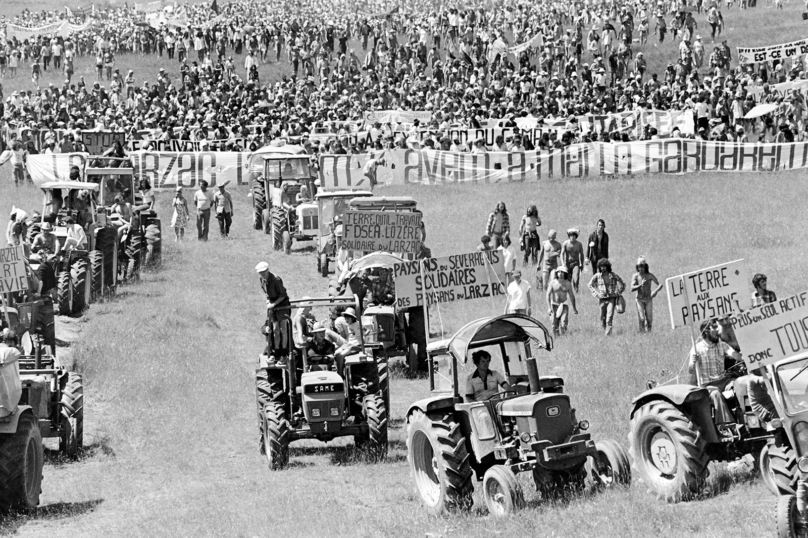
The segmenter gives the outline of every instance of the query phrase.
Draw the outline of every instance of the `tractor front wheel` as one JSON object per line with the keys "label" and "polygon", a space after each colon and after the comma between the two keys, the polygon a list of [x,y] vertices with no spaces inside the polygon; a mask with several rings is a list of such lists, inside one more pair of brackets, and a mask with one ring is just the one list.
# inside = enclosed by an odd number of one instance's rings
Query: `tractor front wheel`
{"label": "tractor front wheel", "polygon": [[104,260],[104,253],[100,250],[94,250],[89,254],[90,276],[90,280],[91,300],[94,302],[98,300],[103,296],[104,278],[104,271],[105,267]]}
{"label": "tractor front wheel", "polygon": [[407,437],[408,460],[416,491],[422,502],[433,514],[440,514],[455,509],[469,509],[473,503],[472,470],[470,464],[470,457],[466,447],[466,440],[462,434],[460,425],[452,412],[438,412],[426,414],[416,409],[408,418]]}
{"label": "tractor front wheel", "polygon": [[271,230],[274,250],[282,250],[285,248],[284,239],[284,232],[288,233],[287,218],[286,212],[281,208],[274,207],[270,209]]}
{"label": "tractor front wheel", "polygon": [[507,467],[503,465],[495,465],[486,471],[483,480],[483,495],[490,514],[496,517],[503,517],[518,511],[524,507],[524,501],[522,489],[514,473]]}
{"label": "tractor front wheel", "polygon": [[363,437],[355,436],[355,443],[357,450],[364,452],[371,461],[380,461],[386,458],[388,447],[388,414],[383,400],[380,394],[377,393],[365,396],[363,403],[363,411],[368,427],[368,435]]}
{"label": "tractor front wheel", "polygon": [[285,468],[288,463],[289,455],[289,433],[290,427],[284,407],[277,403],[271,403],[264,406],[263,439],[263,452],[267,459],[269,469],[273,471]]}
{"label": "tractor front wheel", "polygon": [[779,497],[776,509],[776,518],[777,534],[778,538],[805,538],[808,534],[808,524],[798,510],[796,498],[794,495],[785,495]]}
{"label": "tractor front wheel", "polygon": [[89,300],[90,290],[88,286],[88,260],[85,258],[79,258],[71,265],[71,276],[73,280],[73,294],[72,316],[80,316],[84,310],[88,306]]}
{"label": "tractor front wheel", "polygon": [[589,456],[584,466],[585,473],[584,480],[584,488],[591,491],[604,487],[610,487],[619,485],[626,486],[630,485],[631,477],[631,472],[629,458],[623,447],[613,440],[596,441],[596,452],[593,456]]}
{"label": "tractor front wheel", "polygon": [[63,316],[71,316],[73,303],[71,275],[69,271],[63,271],[59,273],[57,281],[57,302],[59,309],[59,314]]}
{"label": "tractor front wheel", "polygon": [[706,451],[707,445],[698,427],[681,411],[667,401],[656,400],[647,403],[636,410],[631,422],[629,436],[631,458],[642,482],[660,499],[669,502],[677,502],[689,499],[700,493],[709,473],[708,466],[710,459]]}
{"label": "tractor front wheel", "polygon": [[61,403],[62,411],[63,433],[60,440],[60,451],[70,458],[77,458],[83,447],[83,421],[84,417],[83,382],[81,375],[70,371],[67,383],[63,391]]}
{"label": "tractor front wheel", "polygon": [[41,432],[36,417],[26,412],[19,418],[16,434],[0,437],[0,513],[6,513],[10,511],[30,512],[36,509],[39,504],[44,460]]}
{"label": "tractor front wheel", "polygon": [[775,488],[774,492],[778,495],[794,495],[796,492],[798,480],[797,458],[794,451],[791,447],[784,445],[780,446],[772,445],[768,445],[768,454],[770,474],[774,482]]}
{"label": "tractor front wheel", "polygon": [[263,215],[266,208],[266,202],[264,185],[262,181],[254,180],[253,185],[252,199],[253,205],[253,215],[254,217],[253,226],[255,230],[261,230],[263,227]]}

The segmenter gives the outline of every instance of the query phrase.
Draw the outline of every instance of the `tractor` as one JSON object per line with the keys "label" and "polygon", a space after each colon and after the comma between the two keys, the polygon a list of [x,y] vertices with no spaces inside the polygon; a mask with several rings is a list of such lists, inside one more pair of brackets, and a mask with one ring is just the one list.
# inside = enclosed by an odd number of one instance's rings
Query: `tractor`
{"label": "tractor", "polygon": [[[53,270],[56,281],[56,299],[61,315],[78,315],[93,301],[98,299],[115,284],[114,275],[117,268],[116,233],[103,211],[96,206],[96,198],[100,187],[95,183],[71,181],[55,181],[41,184],[44,195],[43,208],[39,222],[33,222],[29,228],[29,237],[34,238],[41,230],[43,223],[48,222],[53,226],[53,230],[62,247],[59,255],[48,260],[34,255],[31,259],[32,268],[47,282],[48,276],[43,273]],[[68,245],[65,220],[70,217],[85,230],[87,241],[85,245]]]}
{"label": "tractor", "polygon": [[726,375],[731,380],[722,395],[735,419],[729,430],[720,431],[716,423],[715,412],[708,388],[690,384],[657,385],[652,380],[648,384],[648,389],[632,401],[631,424],[629,435],[631,458],[640,478],[659,499],[669,502],[677,502],[694,498],[700,493],[709,474],[709,461],[733,461],[750,456],[759,468],[765,483],[776,494],[784,495],[795,492],[797,477],[795,472],[796,460],[793,449],[784,441],[792,432],[784,433],[777,423],[765,424],[754,412],[750,403],[745,364],[739,361],[727,368]]}
{"label": "tractor", "polygon": [[[417,495],[429,511],[438,514],[454,509],[468,509],[472,504],[473,478],[482,482],[483,496],[490,513],[498,517],[517,511],[524,505],[524,496],[515,474],[530,471],[541,495],[557,495],[567,488],[592,490],[614,485],[629,485],[631,478],[628,456],[620,445],[610,440],[594,442],[588,432],[589,422],[578,420],[568,395],[563,393],[563,380],[556,376],[539,376],[536,360],[531,353],[531,346],[551,352],[553,341],[546,328],[536,320],[520,313],[484,318],[468,323],[449,339],[433,342],[428,346],[429,380],[433,396],[413,403],[407,413],[407,438],[408,460]],[[490,353],[493,369],[504,374],[510,388],[479,401],[461,393],[460,384],[471,378],[475,370],[467,366],[469,355],[480,350]]]}
{"label": "tractor", "polygon": [[315,196],[318,207],[318,222],[319,226],[316,251],[317,261],[317,271],[324,277],[328,278],[330,265],[335,262],[339,247],[340,224],[345,210],[352,199],[360,197],[369,197],[373,194],[369,191],[320,191]]}
{"label": "tractor", "polygon": [[[251,155],[249,168],[255,171],[252,180],[252,198],[254,214],[254,228],[272,236],[274,250],[282,250],[288,254],[291,250],[292,240],[301,241],[315,240],[319,232],[318,205],[312,202],[316,193],[316,174],[310,167],[310,157],[301,146],[285,146],[270,146],[259,150]],[[305,189],[309,193],[301,192]]]}
{"label": "tractor", "polygon": [[[359,351],[345,357],[343,371],[339,371],[335,355],[315,356],[293,345],[292,324],[287,320],[280,320],[278,330],[282,332],[282,337],[273,333],[272,324],[268,319],[262,330],[267,338],[267,348],[260,357],[256,375],[256,397],[260,439],[260,453],[266,456],[270,470],[283,469],[289,462],[289,443],[301,439],[314,439],[327,442],[337,437],[353,436],[357,448],[375,460],[386,457],[388,413],[385,403],[386,395],[380,387],[374,355],[366,352],[361,330]],[[361,312],[361,304],[354,299],[338,298],[292,300],[291,308],[350,306]],[[274,342],[286,339],[288,349],[281,348]]]}

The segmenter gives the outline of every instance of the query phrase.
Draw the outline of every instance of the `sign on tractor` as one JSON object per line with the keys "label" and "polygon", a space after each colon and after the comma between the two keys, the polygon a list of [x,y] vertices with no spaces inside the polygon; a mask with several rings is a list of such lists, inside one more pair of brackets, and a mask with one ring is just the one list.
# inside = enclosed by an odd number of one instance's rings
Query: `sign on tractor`
{"label": "sign on tractor", "polygon": [[702,321],[725,317],[735,312],[751,308],[751,296],[749,292],[749,280],[745,261],[741,259],[669,278],[665,281],[672,325],[674,329],[681,326],[694,325],[698,326]]}
{"label": "sign on tractor", "polygon": [[24,251],[22,246],[18,245],[2,249],[0,249],[0,293],[8,293],[27,290],[28,286],[25,264]]}
{"label": "sign on tractor", "polygon": [[[397,308],[405,308],[427,304],[431,305],[457,301],[502,296],[506,296],[506,283],[504,257],[500,251],[492,251],[453,255],[446,257],[407,261],[397,264],[393,267],[396,291]],[[423,279],[421,268],[423,263]]]}
{"label": "sign on tractor", "polygon": [[738,343],[741,347],[743,358],[749,370],[773,364],[783,359],[808,351],[808,290],[799,294],[754,308],[736,315],[730,319]]}
{"label": "sign on tractor", "polygon": [[421,217],[420,213],[384,211],[360,211],[346,210],[344,214],[344,235],[343,239],[346,249],[367,252],[387,252],[407,254],[415,254],[420,250],[421,242]]}

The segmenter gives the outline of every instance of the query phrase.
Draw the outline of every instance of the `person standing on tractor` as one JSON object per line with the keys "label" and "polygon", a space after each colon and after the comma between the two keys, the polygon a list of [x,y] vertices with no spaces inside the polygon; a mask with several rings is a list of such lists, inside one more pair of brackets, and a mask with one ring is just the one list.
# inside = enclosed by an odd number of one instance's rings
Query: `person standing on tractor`
{"label": "person standing on tractor", "polygon": [[266,295],[267,319],[272,331],[272,353],[278,355],[286,355],[289,349],[288,332],[281,327],[284,322],[289,324],[290,316],[290,301],[282,279],[269,271],[269,265],[262,261],[257,264],[255,269],[259,276],[262,289]]}
{"label": "person standing on tractor", "polygon": [[[15,332],[9,328],[4,328],[0,334],[0,366],[10,366],[21,358],[21,352],[15,347],[17,340]],[[18,366],[13,367],[18,368]]]}
{"label": "person standing on tractor", "polygon": [[218,185],[218,191],[214,196],[214,202],[216,209],[216,217],[219,223],[221,238],[228,239],[234,213],[231,194],[225,190],[227,182]]}
{"label": "person standing on tractor", "polygon": [[767,276],[758,272],[753,278],[752,283],[755,290],[752,295],[752,306],[754,307],[769,303],[775,302],[777,299],[776,294],[772,291],[767,289]]}
{"label": "person standing on tractor", "polygon": [[584,265],[584,256],[583,245],[578,241],[579,231],[577,228],[571,228],[567,230],[568,240],[562,244],[561,253],[561,264],[568,269],[570,279],[574,287],[576,294],[579,290],[580,273]]}
{"label": "person standing on tractor", "polygon": [[197,220],[198,240],[203,241],[207,241],[208,237],[211,206],[213,203],[213,194],[207,190],[208,185],[207,181],[203,180],[199,182],[199,189],[194,195],[194,201],[197,211]]}
{"label": "person standing on tractor", "polygon": [[[662,290],[664,286],[660,284],[655,276],[649,272],[649,267],[645,257],[641,256],[637,259],[636,269],[636,273],[632,276],[631,291],[636,293],[636,300],[638,312],[639,332],[651,332],[653,321],[653,300],[658,293]],[[651,283],[656,284],[656,289],[651,290]]]}
{"label": "person standing on tractor", "polygon": [[722,392],[733,378],[726,375],[725,366],[725,357],[740,361],[741,355],[720,339],[719,324],[712,320],[701,322],[700,330],[702,338],[691,348],[688,359],[688,370],[690,374],[696,376],[696,380],[699,385],[708,388],[715,412],[715,418],[718,429],[723,435],[734,436],[730,428],[736,422],[722,394]]}
{"label": "person standing on tractor", "polygon": [[553,332],[556,337],[567,332],[569,316],[569,307],[568,302],[572,307],[573,311],[577,316],[578,312],[575,297],[568,269],[564,266],[560,266],[556,270],[553,278],[547,286],[546,297],[546,301],[548,309],[548,314],[553,318]]}
{"label": "person standing on tractor", "polygon": [[611,262],[606,258],[601,258],[597,263],[597,273],[593,275],[588,285],[588,287],[593,296],[599,300],[601,325],[607,336],[611,334],[614,315],[616,309],[617,303],[625,288],[625,283],[617,274],[612,272]]}
{"label": "person standing on tractor", "polygon": [[484,350],[478,350],[472,354],[472,360],[476,368],[467,378],[466,383],[466,391],[465,395],[466,403],[470,402],[487,400],[499,392],[500,387],[506,391],[512,389],[507,381],[499,372],[489,369],[491,358],[490,353]]}

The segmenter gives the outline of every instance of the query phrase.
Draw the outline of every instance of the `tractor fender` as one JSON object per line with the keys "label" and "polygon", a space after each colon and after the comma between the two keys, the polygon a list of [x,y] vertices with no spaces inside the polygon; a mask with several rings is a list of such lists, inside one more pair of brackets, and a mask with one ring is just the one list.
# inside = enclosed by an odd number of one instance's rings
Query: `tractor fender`
{"label": "tractor fender", "polygon": [[415,410],[419,410],[426,414],[432,412],[444,409],[453,409],[455,404],[453,396],[435,396],[422,399],[415,402],[409,406],[406,417],[409,417]]}
{"label": "tractor fender", "polygon": [[712,417],[712,405],[708,388],[691,385],[672,385],[658,386],[641,394],[632,401],[631,419],[638,409],[650,401],[659,400],[664,400],[681,409],[700,429],[707,443],[719,443],[719,435]]}
{"label": "tractor fender", "polygon": [[31,406],[24,405],[18,406],[17,410],[11,415],[0,420],[0,434],[15,434],[17,430],[17,426],[20,418],[24,413],[30,414],[33,417],[33,412]]}

